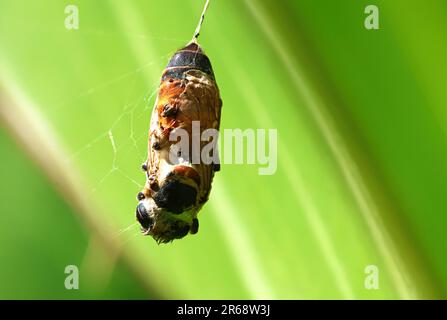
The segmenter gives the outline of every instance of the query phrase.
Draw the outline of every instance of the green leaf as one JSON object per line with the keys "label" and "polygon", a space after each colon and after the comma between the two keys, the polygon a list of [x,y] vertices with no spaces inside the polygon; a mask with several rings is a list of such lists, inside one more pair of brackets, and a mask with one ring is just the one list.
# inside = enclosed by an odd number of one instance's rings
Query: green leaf
{"label": "green leaf", "polygon": [[[211,1],[199,40],[211,60],[223,100],[221,129],[278,129],[277,172],[271,176],[258,175],[259,165],[223,164],[214,181],[210,199],[199,215],[200,233],[166,245],[157,245],[151,238],[141,236],[134,215],[137,194],[146,180],[139,168],[146,157],[149,120],[161,73],[172,53],[191,39],[203,6],[203,1],[73,1],[79,8],[79,30],[65,29],[65,4],[47,0],[36,2],[10,0],[0,3],[0,83],[3,87],[0,114],[12,137],[22,143],[83,222],[89,235],[107,256],[88,253],[94,267],[86,273],[94,275],[113,267],[119,256],[125,263],[124,270],[149,292],[166,298],[369,299],[434,298],[446,295],[447,277],[444,249],[446,170],[447,150],[444,107],[447,97],[442,85],[446,69],[444,40],[447,7],[440,2],[376,1],[380,11],[380,30],[366,30],[363,25],[366,1],[271,1],[267,0]],[[378,266],[380,289],[365,289],[366,267]],[[60,248],[79,232],[72,231],[72,235],[58,235]],[[73,255],[74,264],[82,264],[81,254]],[[424,18],[424,25],[412,23]],[[85,250],[85,242],[75,250]]]}

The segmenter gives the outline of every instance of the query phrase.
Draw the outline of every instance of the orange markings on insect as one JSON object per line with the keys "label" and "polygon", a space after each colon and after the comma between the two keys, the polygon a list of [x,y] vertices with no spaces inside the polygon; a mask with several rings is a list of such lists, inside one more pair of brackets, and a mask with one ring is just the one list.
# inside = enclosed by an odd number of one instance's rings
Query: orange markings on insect
{"label": "orange markings on insect", "polygon": [[174,168],[173,173],[179,176],[181,176],[192,179],[193,180],[198,184],[196,185],[200,185],[200,177],[196,170],[188,166],[180,165],[179,165]]}

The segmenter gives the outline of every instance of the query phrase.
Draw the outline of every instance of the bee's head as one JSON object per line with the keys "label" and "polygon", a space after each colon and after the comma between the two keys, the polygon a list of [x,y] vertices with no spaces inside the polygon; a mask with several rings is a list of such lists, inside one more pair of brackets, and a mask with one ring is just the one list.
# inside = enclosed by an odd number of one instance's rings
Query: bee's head
{"label": "bee's head", "polygon": [[146,235],[151,235],[158,243],[164,243],[185,237],[189,232],[193,234],[198,231],[198,221],[195,217],[197,213],[197,185],[194,184],[194,180],[177,174],[172,171],[163,181],[156,191],[152,190],[149,192],[141,192],[137,195],[139,202],[136,209],[136,217],[142,228],[142,232]]}

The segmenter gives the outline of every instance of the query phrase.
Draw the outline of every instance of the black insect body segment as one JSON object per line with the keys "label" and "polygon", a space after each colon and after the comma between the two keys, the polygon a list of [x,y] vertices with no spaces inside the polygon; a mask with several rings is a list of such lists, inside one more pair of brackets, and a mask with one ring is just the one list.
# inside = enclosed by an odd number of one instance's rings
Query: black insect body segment
{"label": "black insect body segment", "polygon": [[210,60],[204,53],[197,43],[192,43],[184,48],[176,52],[168,64],[164,72],[162,77],[162,81],[171,78],[176,79],[180,79],[184,78],[185,73],[190,70],[199,70],[207,74],[210,78],[214,80],[214,75]]}
{"label": "black insect body segment", "polygon": [[196,200],[197,193],[196,189],[186,184],[181,183],[175,180],[171,180],[166,183],[156,194],[154,197],[154,200],[158,207],[165,208],[174,214],[179,214],[183,212],[187,208],[195,204]]}

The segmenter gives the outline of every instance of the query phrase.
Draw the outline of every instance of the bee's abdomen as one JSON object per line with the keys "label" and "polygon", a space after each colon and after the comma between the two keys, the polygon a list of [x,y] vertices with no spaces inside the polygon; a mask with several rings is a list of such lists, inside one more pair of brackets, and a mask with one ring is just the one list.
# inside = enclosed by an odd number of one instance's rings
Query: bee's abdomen
{"label": "bee's abdomen", "polygon": [[205,73],[214,79],[214,75],[210,61],[199,46],[195,43],[192,43],[187,46],[177,51],[171,59],[166,68],[164,72],[162,77],[162,81],[163,81],[169,78],[175,78],[182,79],[186,71],[193,70],[199,70]]}

